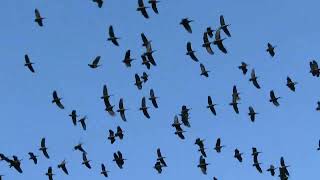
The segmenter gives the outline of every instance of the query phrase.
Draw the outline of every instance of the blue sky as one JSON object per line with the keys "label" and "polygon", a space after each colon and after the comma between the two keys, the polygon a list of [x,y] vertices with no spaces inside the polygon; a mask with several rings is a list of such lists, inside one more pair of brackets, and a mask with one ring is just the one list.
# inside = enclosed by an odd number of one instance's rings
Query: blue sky
{"label": "blue sky", "polygon": [[[215,1],[207,0],[161,1],[158,7],[160,14],[156,15],[148,8],[151,19],[147,20],[136,10],[137,0],[123,2],[108,0],[100,10],[91,0],[22,1],[2,0],[0,14],[2,18],[0,33],[2,68],[0,75],[1,112],[0,151],[8,156],[14,154],[22,158],[23,175],[9,169],[5,162],[0,162],[0,174],[5,174],[5,179],[23,180],[28,179],[45,179],[44,174],[49,166],[54,166],[55,179],[63,180],[72,179],[105,179],[100,174],[100,163],[105,163],[110,171],[110,179],[209,179],[215,176],[222,180],[243,179],[273,179],[268,173],[259,174],[252,166],[251,147],[255,146],[264,153],[259,157],[264,170],[271,164],[278,165],[280,157],[284,156],[287,163],[291,165],[291,179],[312,178],[318,177],[317,171],[320,159],[316,150],[319,136],[316,103],[319,99],[318,80],[309,73],[309,59],[318,59],[319,26],[317,22],[319,2],[313,0],[301,1],[277,0],[261,1]],[[218,27],[221,13],[225,16],[226,21],[231,24],[230,29],[232,37],[224,41],[228,54],[224,55],[214,47],[215,55],[210,55],[201,47],[203,32],[207,26]],[[113,118],[105,112],[103,103],[100,99],[104,83],[108,85],[112,103],[117,106],[120,98],[124,98],[125,106],[130,109],[127,113],[128,122],[122,122],[119,115]],[[185,128],[186,140],[182,141],[175,134],[171,125],[174,115],[179,113],[183,103],[191,108],[191,128]],[[140,36],[143,31],[152,42],[153,48],[157,50],[154,55],[158,65],[149,71],[141,65],[140,55],[144,52]],[[151,120],[146,119],[138,110],[142,96],[148,96],[151,88],[155,90],[156,95],[160,97],[158,101],[159,109],[150,108]],[[210,165],[206,177],[197,167],[199,156],[194,142],[197,137],[204,138]],[[247,62],[256,72],[261,89],[257,90],[237,68],[241,61]],[[191,41],[198,58],[210,71],[209,78],[200,77],[200,66],[185,55],[187,41]],[[90,170],[81,165],[81,154],[71,150],[79,141],[83,142],[94,169]],[[68,115],[74,108],[81,116],[88,115],[87,132],[82,131],[80,126],[74,127]],[[156,158],[156,150],[159,146],[169,165],[160,176],[153,168]],[[119,124],[125,132],[125,139],[112,145],[107,140],[108,129],[115,129]],[[237,86],[241,94],[240,115],[235,114],[230,104],[233,84]],[[142,74],[146,70],[150,75],[150,79],[140,92],[134,85],[134,73]],[[106,41],[108,25],[113,25],[116,35],[121,37],[119,48]],[[120,149],[127,160],[122,171],[112,161],[112,153]],[[38,150],[42,136],[46,137],[51,159],[47,160]],[[51,103],[52,90],[57,90],[66,108],[61,110]],[[192,24],[193,33],[189,34],[178,24],[184,16],[194,20]],[[218,105],[216,118],[205,108],[209,94]],[[127,68],[121,62],[128,48],[136,60],[131,68]],[[38,8],[45,19],[43,28],[39,28],[34,22],[34,8]],[[268,102],[270,90],[274,90],[277,95],[282,97],[278,109]],[[29,54],[37,74],[32,74],[24,66],[24,54]],[[93,70],[86,65],[97,55],[101,56],[102,67]],[[291,92],[285,85],[287,75],[299,83],[296,92]],[[56,167],[63,159],[67,159],[70,175],[66,176]],[[250,104],[259,112],[255,123],[251,123],[247,115]],[[226,147],[220,155],[213,150],[215,142],[219,136]],[[271,58],[265,50],[268,41],[277,46],[275,58]],[[244,163],[239,163],[232,157],[235,147],[244,153]],[[30,150],[40,156],[38,165],[33,165],[26,155]]]}

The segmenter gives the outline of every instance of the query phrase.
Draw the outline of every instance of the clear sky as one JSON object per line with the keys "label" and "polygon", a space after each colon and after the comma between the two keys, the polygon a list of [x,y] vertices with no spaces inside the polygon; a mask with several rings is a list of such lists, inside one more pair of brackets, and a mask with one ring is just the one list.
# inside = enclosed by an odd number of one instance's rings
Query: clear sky
{"label": "clear sky", "polygon": [[[0,162],[0,174],[5,174],[4,179],[24,180],[29,179],[39,180],[48,178],[44,176],[49,165],[54,167],[55,179],[63,180],[74,179],[105,179],[100,174],[100,163],[105,163],[110,171],[110,179],[211,179],[215,176],[222,180],[249,179],[278,179],[265,172],[261,175],[252,167],[251,148],[254,146],[264,153],[259,156],[264,171],[271,164],[278,165],[281,156],[285,157],[286,162],[290,165],[291,179],[318,178],[320,155],[316,151],[319,135],[319,112],[315,111],[316,103],[319,99],[319,80],[309,73],[309,60],[319,58],[319,2],[314,0],[299,1],[295,0],[265,0],[259,1],[247,0],[239,1],[187,0],[161,1],[158,6],[159,16],[147,9],[151,18],[147,20],[136,10],[137,0],[118,1],[114,0],[107,0],[101,10],[90,0],[53,0],[49,1],[31,0],[1,0],[0,52],[2,69],[0,73],[1,114],[0,151],[9,156],[16,154],[22,159],[23,174],[19,174],[4,162]],[[221,13],[225,16],[226,22],[231,24],[230,29],[232,37],[223,41],[229,53],[225,56],[214,46],[215,55],[209,55],[201,46],[203,33],[207,26],[218,27]],[[130,109],[127,113],[128,122],[122,122],[119,115],[113,118],[104,111],[104,105],[100,98],[105,83],[108,87],[111,96],[111,103],[117,106],[120,98],[124,98],[125,106]],[[182,141],[175,134],[171,125],[174,115],[178,114],[183,104],[191,108],[191,128],[185,128],[186,140]],[[157,50],[154,55],[158,65],[149,71],[141,64],[140,56],[143,51],[140,35],[143,31],[152,42],[153,48]],[[146,119],[138,110],[142,96],[148,96],[151,88],[155,90],[156,95],[160,97],[158,101],[159,109],[150,108],[150,120]],[[207,161],[212,164],[208,167],[208,175],[203,175],[197,166],[200,155],[194,142],[197,137],[204,138],[208,156]],[[242,60],[250,64],[249,71],[254,67],[261,87],[259,91],[248,81],[249,75],[245,76],[236,68]],[[200,66],[185,54],[187,41],[191,41],[198,57],[210,72],[208,79],[200,75]],[[80,126],[74,127],[68,115],[74,108],[80,116],[88,115],[87,131],[83,131]],[[82,158],[80,153],[71,149],[79,142],[83,142],[89,158],[92,162],[93,169],[89,170],[81,164]],[[160,146],[168,165],[160,176],[153,168],[156,158],[156,150]],[[240,115],[235,114],[230,104],[233,84],[237,86],[241,94]],[[125,132],[124,140],[118,141],[112,146],[107,139],[108,129],[115,130],[119,124]],[[134,74],[147,71],[151,78],[140,91],[134,85]],[[112,162],[113,153],[120,149],[127,160],[122,171]],[[113,25],[116,35],[121,37],[119,48],[107,41],[107,27]],[[38,150],[42,136],[46,137],[51,159],[47,160]],[[51,103],[53,89],[57,91],[67,109],[61,110]],[[178,22],[185,17],[195,20],[192,24],[193,34],[187,33]],[[217,104],[217,116],[213,116],[206,108],[208,94]],[[136,60],[130,69],[121,62],[127,49]],[[280,107],[276,108],[269,101],[269,92],[272,88],[280,97]],[[33,74],[24,66],[24,54],[29,54],[37,73]],[[34,8],[39,9],[44,19],[44,27],[40,28],[34,21]],[[101,56],[102,67],[94,70],[86,66],[97,55]],[[288,75],[298,83],[296,93],[291,92],[286,86],[286,79]],[[67,159],[70,176],[66,176],[56,167],[63,159]],[[218,136],[227,147],[218,155],[213,149]],[[271,58],[265,50],[268,41],[277,46],[275,58]],[[258,113],[255,123],[250,122],[247,112],[251,104]],[[241,165],[233,157],[235,147],[244,153],[244,161]],[[30,150],[40,156],[38,165],[34,165],[27,157]],[[153,105],[148,101],[148,107]]]}

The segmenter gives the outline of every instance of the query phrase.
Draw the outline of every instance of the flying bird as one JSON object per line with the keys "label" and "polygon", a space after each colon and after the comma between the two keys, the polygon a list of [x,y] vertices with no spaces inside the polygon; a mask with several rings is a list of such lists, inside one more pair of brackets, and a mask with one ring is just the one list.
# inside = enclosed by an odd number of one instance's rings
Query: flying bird
{"label": "flying bird", "polygon": [[21,166],[21,160],[18,160],[20,159],[16,156],[12,156],[13,158],[13,160],[9,159],[5,157],[4,156],[4,160],[10,163],[9,167],[12,168],[10,167],[14,167],[16,171],[20,172],[18,173],[23,173]]}
{"label": "flying bird", "polygon": [[280,105],[278,101],[278,99],[282,98],[280,97],[276,97],[274,92],[272,89],[270,92],[270,98],[269,102],[271,102],[277,107]]}
{"label": "flying bird", "polygon": [[158,160],[161,164],[162,165],[165,167],[167,167],[167,165],[164,159],[166,158],[164,156],[163,158],[160,148],[157,148],[157,162]]}
{"label": "flying bird", "polygon": [[239,153],[241,152],[237,149],[235,149],[234,154],[234,158],[235,158],[240,162],[242,162],[243,159],[242,156],[243,153]]}
{"label": "flying bird", "polygon": [[127,66],[125,67],[131,67],[131,63],[134,59],[129,56],[131,56],[130,53],[132,51],[128,50],[127,50],[125,54],[125,56],[122,62]]}
{"label": "flying bird", "polygon": [[225,33],[228,37],[231,37],[231,35],[228,29],[228,28],[230,25],[231,24],[226,24],[224,18],[222,14],[220,17],[220,27]]}
{"label": "flying bird", "polygon": [[190,22],[193,22],[193,20],[189,20],[188,18],[183,18],[180,23],[182,26],[183,24],[183,26],[187,32],[192,33],[192,28],[191,30]]}
{"label": "flying bird", "polygon": [[215,106],[218,104],[214,104],[212,100],[211,96],[208,96],[208,103],[207,108],[209,108],[211,112],[215,115],[216,115],[216,113]]}
{"label": "flying bird", "polygon": [[117,133],[116,131],[115,136],[120,138],[120,140],[122,140],[124,136],[123,132],[124,132],[119,125],[118,127],[117,125]]}
{"label": "flying bird", "polygon": [[119,101],[119,109],[116,111],[120,113],[120,116],[123,121],[126,121],[125,111],[128,110],[124,108],[124,103],[122,97]]}
{"label": "flying bird", "polygon": [[87,159],[86,153],[83,153],[82,156],[82,160],[83,158],[82,164],[84,165],[89,169],[91,169],[90,160]]}
{"label": "flying bird", "polygon": [[81,125],[84,131],[86,130],[86,122],[85,122],[87,118],[87,116],[85,116],[83,117],[77,121],[80,122]]}
{"label": "flying bird", "polygon": [[111,24],[109,27],[109,38],[107,40],[112,42],[115,46],[119,46],[119,44],[117,40],[121,38],[117,37],[116,37],[114,32],[113,27]]}
{"label": "flying bird", "polygon": [[272,177],[273,176],[275,175],[275,170],[278,169],[273,166],[274,165],[269,165],[271,166],[267,169],[268,173],[269,171]]}
{"label": "flying bird", "polygon": [[89,63],[88,65],[89,67],[94,69],[102,65],[99,64],[99,62],[101,58],[101,56],[99,56],[95,57],[95,58],[90,65]]}
{"label": "flying bird", "polygon": [[35,163],[33,164],[37,164],[37,160],[38,162],[37,158],[37,157],[38,156],[34,155],[35,154],[31,152],[27,153],[29,154],[29,160],[31,160]]}
{"label": "flying bird", "polygon": [[207,165],[208,165],[210,164],[206,163],[206,161],[204,157],[202,156],[200,156],[198,167],[200,168],[203,174],[207,174]]}
{"label": "flying bird", "polygon": [[270,56],[273,57],[275,56],[275,51],[274,51],[276,46],[272,46],[269,42],[267,45],[267,47],[266,51],[270,53],[268,54],[272,55]]}
{"label": "flying bird", "polygon": [[142,74],[141,78],[143,81],[143,83],[146,83],[149,79],[148,80],[149,76],[146,72],[143,72],[143,76]]}
{"label": "flying bird", "polygon": [[77,144],[75,147],[74,145],[74,150],[77,150],[83,153],[87,153],[86,152],[82,146],[84,144],[81,143]]}
{"label": "flying bird", "polygon": [[110,171],[107,171],[105,165],[103,164],[101,164],[101,174],[106,177],[108,177],[108,172]]}
{"label": "flying bird", "polygon": [[223,44],[223,42],[225,39],[226,38],[221,38],[220,32],[221,28],[218,28],[216,31],[215,35],[215,39],[213,43],[213,44],[217,45],[218,49],[224,53],[227,54],[227,51]]}
{"label": "flying bird", "polygon": [[144,116],[149,119],[150,119],[150,116],[147,110],[148,108],[146,105],[146,101],[145,97],[143,97],[141,103],[141,107],[138,109],[143,112]]}
{"label": "flying bird", "polygon": [[191,59],[197,62],[199,61],[197,57],[195,55],[195,51],[192,50],[191,42],[187,42],[187,50],[186,55],[188,55],[192,58]]}
{"label": "flying bird", "polygon": [[109,136],[108,138],[110,141],[112,145],[115,141],[116,140],[115,137],[114,131],[110,129],[109,132]]}
{"label": "flying bird", "polygon": [[38,9],[35,9],[35,20],[34,20],[41,28],[43,25],[43,19],[45,19],[43,16],[42,18]]}
{"label": "flying bird", "polygon": [[93,0],[93,2],[97,3],[98,7],[101,8],[102,8],[103,4],[103,0]]}
{"label": "flying bird", "polygon": [[152,5],[151,6],[153,10],[156,14],[159,14],[157,7],[157,4],[161,1],[155,0],[149,0],[148,3]]}
{"label": "flying bird", "polygon": [[199,150],[200,152],[202,155],[202,156],[207,157],[205,150],[204,143],[203,144],[204,140],[202,140],[199,138],[197,138],[195,142],[195,144],[199,146],[198,152]]}
{"label": "flying bird", "polygon": [[249,115],[252,122],[256,121],[255,120],[255,115],[259,114],[255,112],[252,106],[249,106],[249,111],[248,115]]}
{"label": "flying bird", "polygon": [[135,74],[135,84],[140,91],[142,88],[142,83],[143,83],[140,78],[138,74]]}
{"label": "flying bird", "polygon": [[252,82],[254,86],[258,89],[260,89],[260,86],[257,80],[258,78],[255,73],[255,71],[256,70],[252,69],[251,74],[251,78],[248,80]]}
{"label": "flying bird", "polygon": [[155,168],[160,175],[162,172],[162,168],[163,166],[160,161],[156,161],[155,165],[154,166],[154,170]]}
{"label": "flying bird", "polygon": [[318,146],[317,151],[320,151],[320,139],[318,142]]}
{"label": "flying bird", "polygon": [[76,114],[76,110],[72,110],[71,114],[68,115],[71,117],[74,127],[75,126],[77,125],[77,119],[78,115]]}
{"label": "flying bird", "polygon": [[54,90],[52,95],[53,97],[52,103],[55,103],[60,109],[64,109],[64,107],[61,102],[62,98],[59,98],[57,92],[55,91]]}
{"label": "flying bird", "polygon": [[141,13],[147,20],[149,17],[149,16],[146,10],[146,9],[150,7],[146,7],[144,4],[143,0],[138,0],[138,8],[136,10],[141,12]]}
{"label": "flying bird", "polygon": [[152,54],[157,50],[153,50],[151,44],[152,43],[148,43],[146,47],[146,52],[144,54],[147,58],[150,63],[154,66],[155,66],[157,65],[154,58]]}
{"label": "flying bird", "polygon": [[288,172],[287,167],[291,167],[287,165],[286,165],[283,157],[281,157],[280,160],[280,165],[285,174],[285,175],[290,176],[289,171]]}
{"label": "flying bird", "polygon": [[240,95],[239,97],[240,93],[238,91],[236,86],[234,84],[233,88],[232,97],[233,101],[237,101],[240,100]]}
{"label": "flying bird", "polygon": [[69,174],[66,166],[66,161],[64,160],[57,166],[60,170],[61,168],[63,172],[67,175]]}
{"label": "flying bird", "polygon": [[207,27],[206,31],[209,37],[212,38],[213,36],[213,32],[216,31],[211,28],[211,27]]}
{"label": "flying bird", "polygon": [[298,83],[293,81],[292,81],[290,77],[287,77],[287,84],[286,84],[289,89],[294,92],[295,92],[295,88],[296,90],[295,85]]}
{"label": "flying bird", "polygon": [[218,154],[219,153],[220,153],[222,148],[226,146],[222,145],[221,144],[221,140],[219,137],[216,142],[215,148],[214,148]]}
{"label": "flying bird", "polygon": [[311,60],[309,64],[310,64],[310,73],[314,76],[319,77],[320,75],[320,70],[318,66],[318,64],[315,60]]}
{"label": "flying bird", "polygon": [[23,57],[25,58],[25,62],[24,66],[28,67],[31,72],[34,73],[35,71],[32,65],[35,63],[31,62],[29,56],[27,54]]}
{"label": "flying bird", "polygon": [[146,56],[147,55],[142,54],[144,55],[141,55],[142,63],[142,65],[144,65],[148,68],[146,69],[150,69],[151,65],[149,61]]}
{"label": "flying bird", "polygon": [[203,35],[203,42],[202,47],[206,48],[207,52],[212,55],[214,54],[213,49],[212,51],[211,44],[213,42],[209,42],[207,33],[206,31]]}
{"label": "flying bird", "polygon": [[50,158],[47,151],[48,148],[46,146],[46,139],[44,138],[41,139],[41,144],[39,150],[43,152],[44,156],[48,159]]}
{"label": "flying bird", "polygon": [[201,63],[200,64],[201,74],[200,75],[202,76],[209,77],[208,71],[209,72],[211,71],[206,70],[205,66]]}
{"label": "flying bird", "polygon": [[150,96],[149,99],[152,103],[155,108],[158,108],[158,105],[156,99],[157,101],[158,97],[156,97],[153,89],[150,89],[150,94],[149,92]]}
{"label": "flying bird", "polygon": [[244,62],[241,62],[241,65],[237,67],[242,71],[243,75],[247,75],[246,74],[248,70],[247,68],[248,66],[249,65]]}
{"label": "flying bird", "polygon": [[187,127],[191,127],[189,120],[190,119],[189,116],[189,111],[190,109],[186,107],[188,106],[184,105],[183,105],[181,109],[181,113],[180,114],[182,123]]}
{"label": "flying bird", "polygon": [[123,168],[124,162],[126,159],[123,159],[122,153],[120,151],[116,151],[118,152],[113,154],[114,158],[113,161],[115,161],[118,167],[121,169]]}
{"label": "flying bird", "polygon": [[174,134],[178,135],[179,138],[184,139],[185,139],[184,135],[182,134],[185,132],[181,127],[181,123],[180,123],[177,115],[174,116],[174,121],[172,125],[173,128],[174,126],[176,130]]}
{"label": "flying bird", "polygon": [[53,175],[54,177],[53,171],[51,165],[48,169],[46,174],[44,175],[48,176],[49,180],[53,180]]}

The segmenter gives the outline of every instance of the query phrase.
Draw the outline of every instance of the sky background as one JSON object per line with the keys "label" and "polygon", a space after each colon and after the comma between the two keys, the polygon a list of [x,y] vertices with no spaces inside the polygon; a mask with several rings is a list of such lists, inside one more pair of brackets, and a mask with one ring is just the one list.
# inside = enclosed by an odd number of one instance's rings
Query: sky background
{"label": "sky background", "polygon": [[[12,0],[1,0],[0,52],[2,69],[0,73],[1,114],[0,151],[8,156],[15,155],[22,159],[23,174],[19,174],[4,162],[0,162],[0,174],[6,175],[5,179],[23,180],[28,179],[38,180],[48,178],[44,175],[50,165],[54,167],[55,179],[63,180],[74,179],[105,179],[100,174],[100,164],[104,162],[110,171],[110,179],[211,179],[214,175],[220,180],[251,179],[278,179],[265,172],[260,175],[252,165],[251,148],[256,147],[264,153],[258,156],[264,170],[271,164],[279,165],[280,156],[284,156],[290,166],[291,179],[314,178],[319,177],[320,154],[316,152],[319,136],[319,112],[315,111],[316,103],[319,99],[319,80],[309,73],[309,60],[319,58],[320,25],[317,23],[319,15],[319,2],[314,0],[298,1],[281,0],[255,1],[249,0],[237,1],[187,0],[161,1],[158,6],[159,16],[148,9],[150,19],[146,20],[136,9],[137,0],[116,1],[106,0],[101,10],[90,0],[47,1],[33,0],[24,1]],[[224,41],[228,54],[224,55],[214,46],[215,55],[210,55],[201,46],[203,33],[207,26],[218,27],[221,13],[225,16],[226,22],[231,24],[230,29],[232,36]],[[104,111],[104,105],[100,98],[105,83],[108,87],[111,96],[111,103],[117,106],[120,98],[124,98],[125,106],[130,109],[127,113],[128,122],[123,122],[118,114],[114,119]],[[175,134],[171,125],[174,115],[178,114],[183,104],[191,108],[191,128],[184,127],[186,140],[180,140]],[[154,57],[159,65],[148,71],[141,63],[140,55],[144,52],[140,36],[142,32],[150,39],[155,50]],[[152,87],[158,98],[159,109],[150,108],[151,120],[146,119],[138,110],[143,96],[148,96]],[[209,164],[208,175],[203,175],[197,166],[200,155],[194,142],[197,137],[205,139]],[[187,41],[191,42],[197,56],[210,72],[208,79],[200,75],[200,65],[185,55]],[[74,108],[80,116],[88,115],[87,131],[83,131],[80,126],[74,127],[68,115]],[[156,158],[156,150],[160,146],[168,165],[160,176],[153,168]],[[82,158],[81,153],[73,151],[73,146],[82,141],[94,169],[89,170],[81,164]],[[233,84],[237,86],[241,94],[240,115],[235,114],[230,104]],[[115,130],[119,124],[125,132],[124,139],[111,145],[107,138],[109,128]],[[140,74],[145,70],[151,75],[149,80],[140,91],[134,85],[134,73]],[[113,153],[120,149],[127,160],[121,171],[112,160]],[[120,48],[107,41],[107,28],[112,24],[116,35],[120,37]],[[51,103],[53,89],[57,91],[67,109],[61,110]],[[258,90],[248,81],[251,68],[255,68],[262,89]],[[49,154],[52,158],[48,160],[38,150],[42,136],[46,137]],[[187,33],[179,23],[184,16],[194,20],[192,24],[193,34]],[[213,116],[206,108],[208,94],[217,104],[217,116]],[[127,49],[136,60],[130,69],[121,62]],[[277,96],[281,96],[280,107],[276,108],[269,101],[269,90],[274,90]],[[37,73],[33,74],[24,66],[24,54],[29,54]],[[39,9],[45,20],[42,29],[34,21],[34,8]],[[291,92],[286,86],[286,79],[288,75],[298,83],[296,93]],[[94,70],[87,66],[97,54],[101,56],[101,67]],[[218,136],[227,147],[218,155],[213,149]],[[55,167],[65,158],[68,163],[69,177]],[[255,123],[250,122],[247,112],[251,104],[258,113]],[[245,77],[237,67],[243,61],[250,63],[249,72]],[[265,51],[268,41],[277,46],[274,59]],[[244,153],[244,161],[241,165],[233,156],[235,147]],[[29,150],[40,156],[38,165],[34,165],[28,158]],[[148,107],[153,105],[148,101]]]}

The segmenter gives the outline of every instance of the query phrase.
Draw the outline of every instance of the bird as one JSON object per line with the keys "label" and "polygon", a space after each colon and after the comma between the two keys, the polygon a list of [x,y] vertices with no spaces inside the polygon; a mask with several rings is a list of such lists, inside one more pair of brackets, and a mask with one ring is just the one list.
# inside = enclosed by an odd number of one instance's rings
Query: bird
{"label": "bird", "polygon": [[254,156],[254,161],[253,166],[256,167],[257,171],[258,169],[258,172],[262,173],[262,170],[260,166],[261,163],[258,162],[258,157],[256,156]]}
{"label": "bird", "polygon": [[150,93],[149,91],[150,96],[149,99],[152,103],[155,108],[158,108],[157,99],[160,97],[156,97],[153,89],[150,89]]}
{"label": "bird", "polygon": [[2,159],[6,160],[5,161],[10,163],[9,167],[12,168],[10,167],[14,167],[16,171],[20,172],[18,173],[23,173],[23,171],[21,167],[21,161],[18,157],[14,155],[13,157],[12,155],[13,159],[13,160],[10,159],[6,157],[2,157]]}
{"label": "bird", "polygon": [[277,46],[272,46],[269,42],[267,45],[267,49],[266,50],[271,56],[272,57],[276,56],[275,55],[275,51],[274,51],[276,47]]}
{"label": "bird", "polygon": [[144,54],[147,58],[150,63],[154,66],[155,66],[157,65],[154,58],[152,54],[157,50],[153,50],[151,44],[152,43],[148,43],[146,47],[146,52]]}
{"label": "bird", "polygon": [[147,47],[151,42],[151,40],[148,40],[148,39],[143,32],[142,34],[141,32],[141,38],[143,42],[142,46]]}
{"label": "bird", "polygon": [[107,40],[112,42],[115,46],[119,46],[119,44],[117,40],[121,38],[117,37],[116,37],[114,32],[113,27],[111,24],[109,27],[109,38]]}
{"label": "bird", "polygon": [[31,62],[29,57],[26,53],[24,57],[25,58],[25,62],[24,66],[28,67],[31,72],[34,73],[35,73],[35,71],[32,65],[35,63]]}
{"label": "bird", "polygon": [[232,98],[235,102],[236,101],[240,100],[240,95],[239,97],[240,94],[237,89],[236,85],[233,86]]}
{"label": "bird", "polygon": [[54,177],[53,171],[51,165],[48,169],[46,174],[44,175],[48,176],[49,180],[53,180],[53,175]]}
{"label": "bird", "polygon": [[142,63],[142,65],[144,65],[148,68],[146,69],[150,69],[151,65],[149,61],[146,56],[147,55],[142,54],[144,55],[141,55]]}
{"label": "bird", "polygon": [[201,74],[200,75],[202,76],[209,77],[208,71],[209,72],[211,71],[206,70],[205,66],[201,63],[200,64]]}
{"label": "bird", "polygon": [[163,166],[160,161],[156,161],[155,165],[154,166],[154,170],[155,168],[160,175],[162,172],[162,168]]}
{"label": "bird", "polygon": [[87,159],[86,153],[83,153],[82,156],[82,160],[83,158],[82,164],[84,165],[89,169],[91,169],[90,160]]}
{"label": "bird", "polygon": [[192,20],[187,19],[189,18],[183,18],[180,23],[185,29],[187,32],[192,33],[192,29],[191,28],[190,23],[194,21]]}
{"label": "bird", "polygon": [[243,159],[242,156],[243,153],[239,153],[241,152],[237,149],[235,149],[234,154],[234,158],[235,158],[240,162],[242,162]]}
{"label": "bird", "polygon": [[46,140],[47,139],[43,138],[42,137],[40,146],[39,150],[43,152],[44,156],[48,159],[50,158],[48,153],[47,150],[48,148],[46,146]]}
{"label": "bird", "polygon": [[272,89],[270,92],[270,98],[269,102],[271,102],[277,107],[280,105],[278,101],[278,99],[282,98],[280,97],[276,97],[274,92]]}
{"label": "bird", "polygon": [[212,100],[211,96],[208,96],[208,103],[207,108],[210,109],[211,112],[215,115],[217,115],[215,108],[215,106],[218,104],[214,104]]}
{"label": "bird", "polygon": [[255,115],[259,114],[255,112],[252,106],[249,106],[249,111],[248,115],[249,115],[252,122],[256,121],[255,120]]}
{"label": "bird", "polygon": [[281,157],[280,160],[280,165],[282,169],[287,176],[290,176],[289,171],[288,172],[287,167],[291,167],[287,165],[286,165],[283,157]]}
{"label": "bird", "polygon": [[53,97],[52,103],[55,103],[60,109],[64,109],[64,107],[62,103],[61,102],[62,98],[59,98],[57,92],[54,90],[52,95]]}
{"label": "bird", "polygon": [[66,166],[66,161],[64,160],[57,166],[60,170],[61,168],[63,172],[67,175],[69,174]]}
{"label": "bird", "polygon": [[317,104],[316,111],[320,111],[320,101],[318,101]]}
{"label": "bird", "polygon": [[182,134],[185,132],[181,127],[181,123],[180,123],[177,115],[174,116],[174,121],[172,125],[173,128],[174,126],[176,130],[174,134],[178,135],[179,138],[184,139],[185,139],[184,135]]}
{"label": "bird", "polygon": [[114,158],[113,161],[115,161],[118,167],[121,169],[123,168],[124,162],[126,159],[124,159],[121,152],[119,151],[117,151],[117,152],[113,154]]}
{"label": "bird", "polygon": [[109,98],[104,98],[105,110],[106,111],[110,114],[108,115],[115,116],[115,113],[113,109],[114,105],[111,105],[110,100],[109,102]]}
{"label": "bird", "polygon": [[81,125],[84,131],[86,130],[86,124],[85,120],[87,119],[87,116],[85,116],[81,118],[77,121],[80,122]]}
{"label": "bird", "polygon": [[318,64],[315,60],[311,60],[309,64],[310,64],[310,73],[314,76],[319,77],[320,75],[320,70],[318,66]]}
{"label": "bird", "polygon": [[138,74],[135,74],[135,84],[140,91],[142,88],[142,82]]}
{"label": "bird", "polygon": [[157,4],[161,1],[155,0],[149,0],[148,3],[152,5],[151,6],[153,10],[156,14],[159,14],[157,7]]}
{"label": "bird", "polygon": [[45,19],[43,16],[42,18],[38,9],[35,9],[35,20],[34,20],[41,28],[43,25],[43,20]]}
{"label": "bird", "polygon": [[144,96],[141,101],[141,107],[138,109],[143,112],[144,116],[149,119],[150,119],[150,116],[147,110],[149,107],[146,106],[146,100]]}
{"label": "bird", "polygon": [[197,138],[195,142],[195,144],[199,146],[198,152],[199,150],[201,154],[201,155],[205,157],[207,157],[205,150],[204,143],[203,144],[204,140],[202,140],[199,138]]}
{"label": "bird", "polygon": [[207,34],[211,39],[213,36],[213,32],[216,31],[211,28],[211,27],[207,27],[206,30]]}
{"label": "bird", "polygon": [[167,167],[167,165],[164,159],[166,158],[162,156],[160,148],[157,148],[157,162],[158,160],[161,164],[162,165],[165,167]]}
{"label": "bird", "polygon": [[102,162],[101,167],[101,173],[103,176],[108,177],[108,172],[110,171],[107,171],[105,166]]}
{"label": "bird", "polygon": [[124,103],[122,97],[119,101],[119,109],[116,111],[120,113],[120,116],[123,121],[128,121],[126,120],[125,111],[128,110],[124,108]]}
{"label": "bird", "polygon": [[37,156],[33,154],[35,153],[30,152],[28,153],[30,157],[29,156],[29,160],[31,160],[35,163],[33,164],[37,164],[37,160],[38,162],[37,157]]}
{"label": "bird", "polygon": [[190,109],[186,107],[188,106],[184,105],[183,105],[181,109],[181,113],[180,114],[182,123],[187,127],[191,127],[189,120],[190,119],[189,116],[189,111]]}
{"label": "bird", "polygon": [[200,157],[198,166],[201,170],[203,174],[207,174],[207,165],[210,165],[207,163],[206,162],[205,158],[201,155]]}
{"label": "bird", "polygon": [[209,42],[207,32],[204,32],[203,37],[203,42],[202,47],[206,48],[206,50],[209,54],[213,55],[214,53],[211,47],[211,43],[213,42]]}
{"label": "bird", "polygon": [[108,140],[109,139],[111,143],[112,145],[115,141],[116,140],[115,137],[114,131],[110,129],[109,132]]}
{"label": "bird", "polygon": [[93,69],[94,69],[98,67],[102,65],[99,65],[99,62],[101,58],[101,56],[99,56],[95,57],[95,58],[90,65],[89,63],[88,66]]}
{"label": "bird", "polygon": [[82,146],[84,144],[81,143],[77,144],[75,147],[74,145],[74,150],[77,150],[81,152],[86,154],[86,152]]}
{"label": "bird", "polygon": [[231,37],[231,35],[228,29],[228,28],[230,25],[231,24],[226,24],[224,18],[224,16],[222,15],[220,15],[220,27],[225,33],[228,37]]}
{"label": "bird", "polygon": [[279,174],[280,180],[288,180],[288,174],[287,176],[285,168],[280,167],[279,170]]}
{"label": "bird", "polygon": [[275,175],[275,170],[278,169],[273,166],[274,165],[269,165],[271,166],[267,169],[268,173],[269,171],[272,177],[273,176]]}
{"label": "bird", "polygon": [[74,127],[75,126],[77,125],[77,120],[78,114],[77,116],[76,110],[72,110],[71,114],[68,115],[71,117]]}
{"label": "bird", "polygon": [[296,88],[295,89],[295,85],[299,83],[292,81],[290,77],[288,75],[287,80],[287,84],[286,84],[289,89],[294,92],[295,92]]}
{"label": "bird", "polygon": [[221,144],[221,140],[219,137],[216,142],[215,148],[214,148],[218,154],[219,153],[220,153],[222,148],[226,146],[222,145]]}
{"label": "bird", "polygon": [[5,175],[0,175],[0,180],[2,180],[2,177]]}
{"label": "bird", "polygon": [[195,55],[195,51],[192,50],[192,47],[191,42],[187,42],[187,50],[186,55],[188,55],[192,58],[191,59],[197,62],[199,61],[197,57]]}
{"label": "bird", "polygon": [[318,146],[317,151],[320,151],[320,139],[318,142]]}
{"label": "bird", "polygon": [[117,125],[117,132],[115,133],[115,137],[119,137],[120,139],[121,140],[122,140],[124,136],[123,132],[124,132],[119,125],[118,127]]}
{"label": "bird", "polygon": [[213,43],[213,44],[217,45],[218,49],[224,53],[227,54],[227,51],[223,44],[223,42],[225,39],[226,38],[221,38],[220,31],[221,33],[221,28],[218,28],[216,31],[215,35],[215,39]]}
{"label": "bird", "polygon": [[142,74],[141,78],[143,81],[143,83],[146,83],[149,79],[148,80],[149,75],[145,72],[143,72],[143,76]]}
{"label": "bird", "polygon": [[149,16],[146,10],[146,9],[150,7],[146,7],[144,4],[143,0],[138,0],[138,8],[136,10],[141,12],[141,13],[147,20],[149,17]]}
{"label": "bird", "polygon": [[237,67],[241,70],[242,70],[243,75],[247,75],[246,74],[248,70],[247,67],[249,65],[244,62],[241,62],[241,65]]}
{"label": "bird", "polygon": [[129,50],[127,50],[125,54],[125,56],[122,62],[127,66],[125,67],[131,67],[131,63],[134,59],[130,57],[130,55],[131,51]]}
{"label": "bird", "polygon": [[258,89],[260,89],[260,86],[257,80],[258,77],[256,76],[255,71],[256,70],[252,69],[251,74],[251,78],[248,80],[252,82],[254,86]]}
{"label": "bird", "polygon": [[96,2],[99,8],[102,8],[103,4],[103,0],[93,0],[93,2]]}

